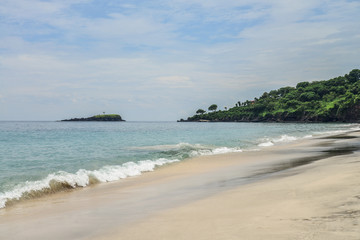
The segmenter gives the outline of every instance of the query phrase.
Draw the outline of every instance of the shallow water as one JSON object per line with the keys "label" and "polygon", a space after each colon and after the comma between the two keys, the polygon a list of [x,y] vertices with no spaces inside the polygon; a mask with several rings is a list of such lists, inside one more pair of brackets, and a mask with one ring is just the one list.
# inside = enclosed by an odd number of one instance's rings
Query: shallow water
{"label": "shallow water", "polygon": [[165,122],[0,122],[0,208],[12,201],[23,198],[31,198],[71,188],[83,187],[100,182],[116,181],[131,176],[138,175],[146,171],[153,171],[156,167],[196,156],[255,150],[270,146],[326,133],[344,132],[358,127],[353,124],[324,124],[258,123],[187,123]]}

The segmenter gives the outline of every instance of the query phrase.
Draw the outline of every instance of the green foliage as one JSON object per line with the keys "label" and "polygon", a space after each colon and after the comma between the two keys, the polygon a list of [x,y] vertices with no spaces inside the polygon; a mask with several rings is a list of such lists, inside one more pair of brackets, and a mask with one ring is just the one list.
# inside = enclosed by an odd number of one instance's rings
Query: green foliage
{"label": "green foliage", "polygon": [[96,115],[92,117],[95,118],[99,118],[97,119],[106,118],[113,118],[120,117],[120,115],[116,114],[102,114],[100,115]]}
{"label": "green foliage", "polygon": [[310,83],[308,82],[301,82],[296,85],[296,89],[303,88],[304,88],[308,87]]}
{"label": "green foliage", "polygon": [[359,69],[355,69],[353,70],[348,74],[345,75],[345,77],[350,83],[354,83],[360,80],[360,71]]}
{"label": "green foliage", "polygon": [[292,87],[283,87],[277,90],[272,90],[269,92],[265,92],[258,98],[256,98],[252,101],[237,102],[234,107],[224,111],[217,111],[217,105],[213,104],[207,109],[212,112],[206,113],[200,108],[196,113],[202,115],[196,115],[188,118],[188,121],[197,121],[201,119],[212,121],[309,121],[318,122],[341,121],[347,121],[351,122],[360,121],[360,69],[354,69],[348,74],[328,80],[309,82],[301,82],[296,85],[296,88]]}
{"label": "green foliage", "polygon": [[196,112],[196,114],[204,114],[206,111],[202,109],[198,109]]}
{"label": "green foliage", "polygon": [[309,101],[317,100],[319,99],[319,95],[317,93],[313,92],[305,92],[301,94],[299,98],[300,101],[308,102]]}
{"label": "green foliage", "polygon": [[64,121],[124,121],[121,117],[120,115],[116,114],[102,114],[100,115],[96,115],[91,117],[85,118],[76,118],[61,120]]}
{"label": "green foliage", "polygon": [[208,110],[211,111],[216,111],[218,106],[215,104],[211,104],[213,105],[209,106]]}

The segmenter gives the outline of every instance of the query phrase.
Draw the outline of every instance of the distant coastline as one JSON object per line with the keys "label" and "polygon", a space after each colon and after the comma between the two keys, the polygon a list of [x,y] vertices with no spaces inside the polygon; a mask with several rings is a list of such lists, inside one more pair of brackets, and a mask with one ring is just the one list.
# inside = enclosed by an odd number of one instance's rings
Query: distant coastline
{"label": "distant coastline", "polygon": [[104,114],[100,115],[96,115],[91,117],[83,118],[75,118],[60,120],[63,121],[125,121],[120,115],[116,114]]}

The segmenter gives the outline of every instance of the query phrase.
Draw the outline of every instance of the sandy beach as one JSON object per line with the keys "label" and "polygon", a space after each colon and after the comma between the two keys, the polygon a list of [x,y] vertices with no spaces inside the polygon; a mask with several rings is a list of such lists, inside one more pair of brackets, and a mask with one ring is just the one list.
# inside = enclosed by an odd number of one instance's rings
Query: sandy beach
{"label": "sandy beach", "polygon": [[38,199],[28,200],[0,210],[0,239],[168,239],[327,239],[360,239],[360,141],[358,132],[351,133],[320,138],[311,138],[284,145],[269,147],[262,150],[200,157],[173,164],[139,176],[83,189],[52,195]]}

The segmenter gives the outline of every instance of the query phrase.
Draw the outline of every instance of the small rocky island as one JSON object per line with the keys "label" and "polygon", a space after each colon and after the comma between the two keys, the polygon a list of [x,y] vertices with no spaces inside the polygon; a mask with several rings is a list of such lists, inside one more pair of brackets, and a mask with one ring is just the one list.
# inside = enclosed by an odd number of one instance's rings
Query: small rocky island
{"label": "small rocky island", "polygon": [[85,118],[78,118],[66,119],[60,121],[124,121],[120,115],[116,114],[103,114],[101,115],[96,115],[91,117]]}

